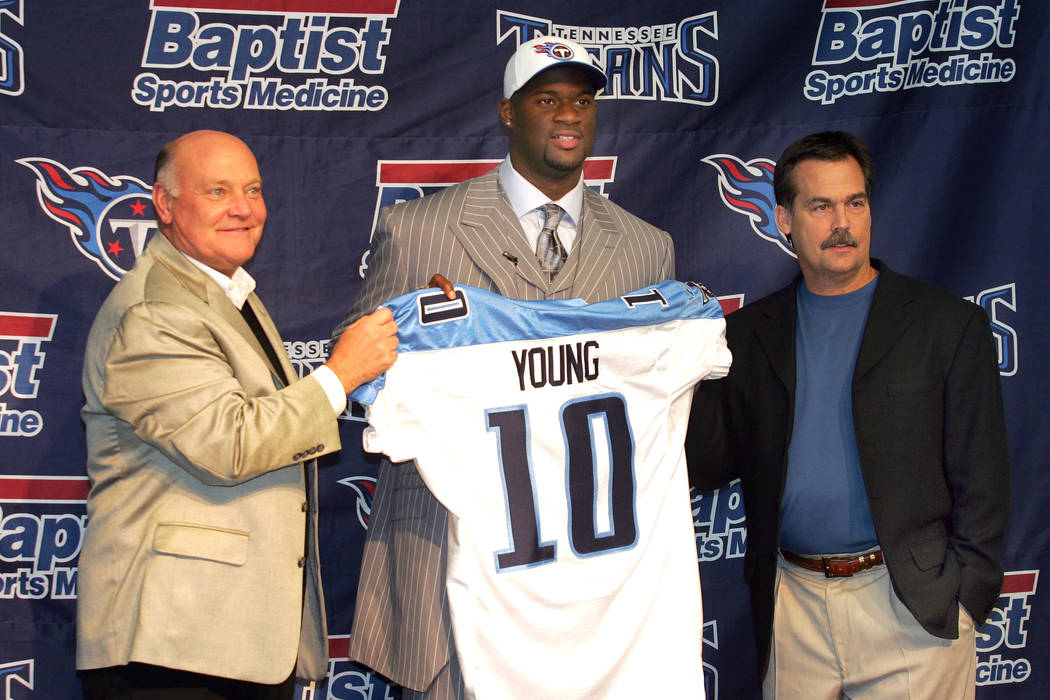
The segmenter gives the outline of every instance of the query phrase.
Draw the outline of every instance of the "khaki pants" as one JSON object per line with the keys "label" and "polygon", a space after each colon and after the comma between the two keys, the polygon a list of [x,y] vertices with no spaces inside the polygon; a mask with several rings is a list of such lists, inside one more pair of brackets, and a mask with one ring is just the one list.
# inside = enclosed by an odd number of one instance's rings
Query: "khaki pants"
{"label": "khaki pants", "polygon": [[779,557],[777,579],[773,642],[769,666],[763,685],[764,700],[837,700],[841,698],[880,700],[972,700],[975,696],[976,653],[974,624],[970,615],[960,606],[959,638],[951,641],[927,633],[894,594],[885,565],[849,577],[833,578],[794,565]]}

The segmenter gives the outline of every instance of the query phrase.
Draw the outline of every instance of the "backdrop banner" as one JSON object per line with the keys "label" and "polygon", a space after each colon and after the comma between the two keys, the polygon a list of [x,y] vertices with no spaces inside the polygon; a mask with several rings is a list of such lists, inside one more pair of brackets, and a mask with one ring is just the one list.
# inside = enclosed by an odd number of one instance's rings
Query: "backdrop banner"
{"label": "backdrop banner", "polygon": [[[302,375],[324,362],[329,335],[361,288],[372,227],[381,206],[424,195],[487,170],[506,155],[506,136],[496,117],[504,64],[518,44],[542,32],[576,40],[607,69],[610,84],[599,100],[597,142],[586,172],[587,185],[674,236],[678,278],[706,283],[729,312],[788,283],[798,266],[773,223],[772,169],[783,148],[803,134],[826,129],[852,130],[868,142],[878,167],[873,199],[873,253],[898,271],[931,281],[983,306],[993,322],[1009,425],[1013,491],[1002,596],[977,638],[979,698],[1044,698],[1050,678],[1050,600],[1039,574],[1050,562],[1050,431],[1040,406],[1050,385],[1050,324],[1038,318],[1050,305],[1049,244],[1037,233],[1047,220],[1036,204],[1050,193],[1050,32],[1050,4],[1040,0],[730,0],[449,3],[432,0],[0,0],[0,238],[4,249],[0,303],[0,700],[80,698],[74,663],[77,575],[87,493],[80,371],[87,331],[102,300],[156,232],[150,194],[154,156],[163,144],[191,129],[219,128],[242,136],[259,158],[269,210],[268,227],[250,269]],[[376,462],[361,450],[361,418],[348,412],[341,424],[344,449],[321,465],[321,534],[331,653],[328,682],[298,691],[302,698],[396,699],[401,691],[346,659],[361,553],[374,491]],[[704,664],[710,699],[759,698],[742,556],[748,534],[738,485],[715,492],[692,494],[697,547],[705,598]]]}

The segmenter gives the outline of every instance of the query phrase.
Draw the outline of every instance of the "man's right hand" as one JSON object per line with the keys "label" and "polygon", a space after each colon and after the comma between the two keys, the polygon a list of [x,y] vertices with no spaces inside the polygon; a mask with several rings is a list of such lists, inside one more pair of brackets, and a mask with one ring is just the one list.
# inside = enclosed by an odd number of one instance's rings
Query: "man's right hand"
{"label": "man's right hand", "polygon": [[347,327],[332,349],[328,360],[325,364],[336,374],[348,394],[362,384],[375,378],[387,370],[396,361],[398,344],[397,333],[397,326],[389,309],[384,307],[369,315],[362,317]]}

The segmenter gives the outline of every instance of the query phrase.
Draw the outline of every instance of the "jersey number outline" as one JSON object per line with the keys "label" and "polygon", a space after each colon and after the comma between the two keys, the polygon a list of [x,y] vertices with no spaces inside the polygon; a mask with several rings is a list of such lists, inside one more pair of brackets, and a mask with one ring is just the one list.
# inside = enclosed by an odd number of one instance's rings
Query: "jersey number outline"
{"label": "jersey number outline", "polygon": [[[634,466],[634,443],[624,398],[617,393],[572,400],[562,406],[560,419],[566,454],[565,482],[569,524],[568,535],[570,546],[577,557],[589,557],[633,547],[638,539]],[[556,542],[541,542],[535,482],[532,469],[527,407],[520,406],[486,411],[488,431],[496,432],[509,526],[510,549],[494,552],[498,571],[549,563],[556,559]],[[593,429],[595,417],[600,417],[605,426],[609,449],[608,510],[610,531],[599,534],[597,523],[598,480]]]}

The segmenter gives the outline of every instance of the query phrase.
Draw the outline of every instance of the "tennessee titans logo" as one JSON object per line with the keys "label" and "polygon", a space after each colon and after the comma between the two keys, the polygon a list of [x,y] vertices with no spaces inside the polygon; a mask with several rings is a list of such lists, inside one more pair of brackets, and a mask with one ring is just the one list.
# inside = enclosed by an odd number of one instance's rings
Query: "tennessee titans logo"
{"label": "tennessee titans logo", "polygon": [[17,682],[29,690],[34,690],[34,660],[30,659],[0,664],[0,686],[3,690],[3,700],[12,700],[14,696],[12,694],[13,683]]}
{"label": "tennessee titans logo", "polygon": [[773,189],[773,174],[776,162],[763,158],[756,158],[746,163],[732,155],[716,154],[701,159],[719,171],[719,192],[723,202],[731,209],[748,217],[754,232],[764,239],[775,243],[786,253],[795,258],[794,251],[777,228],[774,220],[775,200]]}
{"label": "tennessee titans logo", "polygon": [[48,216],[69,229],[71,237],[82,255],[92,260],[111,278],[118,279],[130,269],[146,244],[147,237],[156,227],[150,188],[139,179],[124,175],[113,178],[94,168],[81,167],[70,170],[56,161],[44,158],[24,158],[16,161],[30,169],[37,175],[37,194],[40,205]]}
{"label": "tennessee titans logo", "polygon": [[376,484],[376,479],[372,477],[360,476],[356,476],[339,480],[338,483],[352,488],[357,494],[356,506],[358,519],[363,528],[367,530],[369,523]]}
{"label": "tennessee titans logo", "polygon": [[573,50],[564,44],[553,42],[545,42],[534,47],[536,53],[546,54],[558,60],[567,60],[573,58]]}

